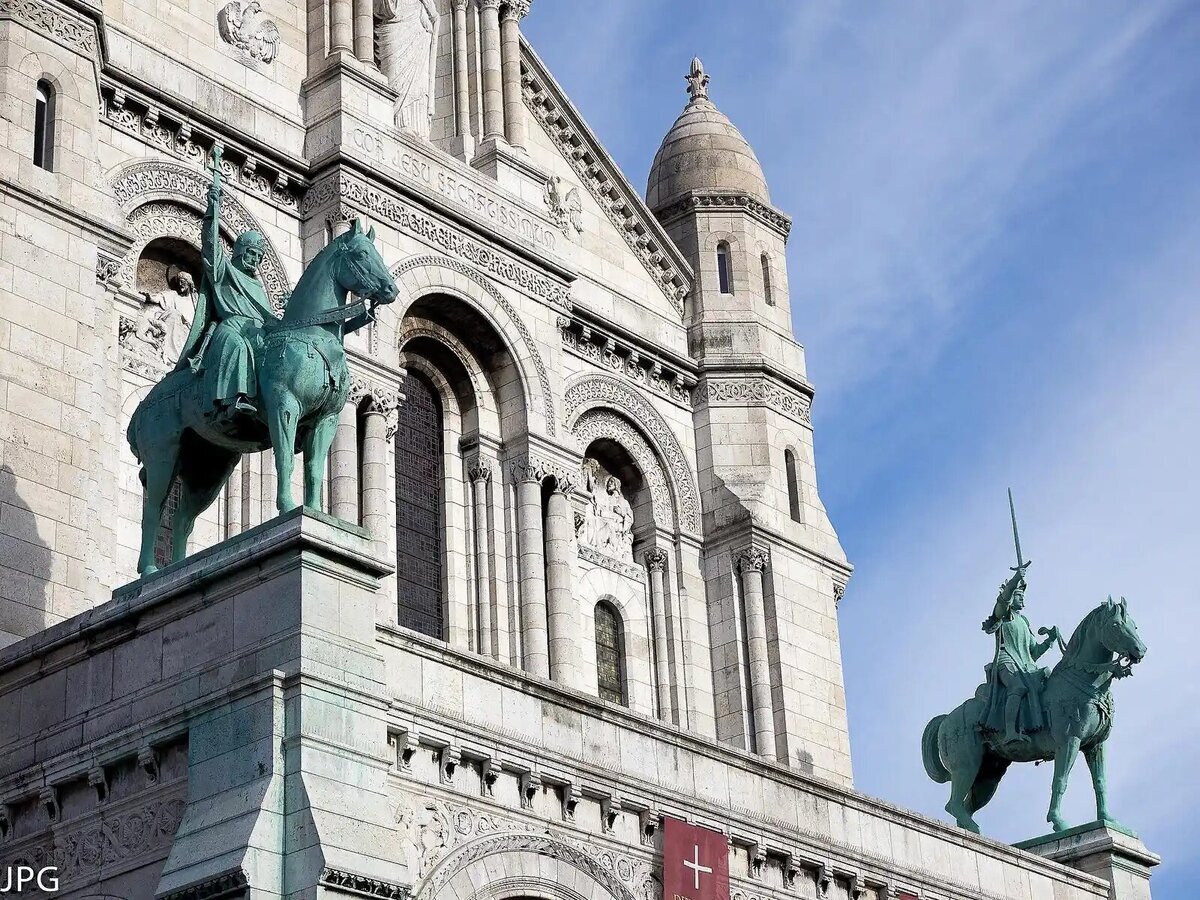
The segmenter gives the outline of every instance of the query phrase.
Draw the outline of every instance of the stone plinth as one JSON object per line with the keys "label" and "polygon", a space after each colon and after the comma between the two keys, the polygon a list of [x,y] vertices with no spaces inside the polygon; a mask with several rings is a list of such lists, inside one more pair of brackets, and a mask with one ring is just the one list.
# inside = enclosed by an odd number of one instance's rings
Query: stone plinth
{"label": "stone plinth", "polygon": [[1148,850],[1136,834],[1119,827],[1095,822],[1057,833],[1018,843],[1016,847],[1107,880],[1110,885],[1109,900],[1151,900],[1150,879],[1151,869],[1160,862],[1160,857]]}

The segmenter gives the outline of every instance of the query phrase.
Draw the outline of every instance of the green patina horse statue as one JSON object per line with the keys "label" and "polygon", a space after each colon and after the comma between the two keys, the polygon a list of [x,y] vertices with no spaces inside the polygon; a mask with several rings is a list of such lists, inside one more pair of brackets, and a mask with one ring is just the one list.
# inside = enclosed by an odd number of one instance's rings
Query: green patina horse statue
{"label": "green patina horse statue", "polygon": [[951,782],[951,796],[945,807],[960,827],[976,833],[980,830],[972,815],[989,802],[1010,763],[1054,760],[1053,788],[1047,820],[1057,832],[1068,828],[1061,814],[1061,802],[1074,761],[1082,749],[1090,770],[1096,798],[1097,821],[1116,825],[1108,812],[1104,745],[1110,734],[1113,716],[1111,681],[1131,675],[1132,665],[1142,660],[1147,651],[1123,597],[1119,603],[1110,598],[1088,614],[1067,643],[1062,658],[1047,678],[1042,696],[1045,724],[1019,743],[1007,742],[983,725],[990,699],[988,683],[981,686],[975,695],[948,714],[936,716],[925,726],[921,752],[928,777],[939,783]]}
{"label": "green patina horse statue", "polygon": [[[393,302],[400,293],[374,243],[374,230],[365,233],[356,220],[349,231],[330,242],[305,270],[280,319],[267,321],[255,343],[256,373],[261,409],[230,421],[216,417],[202,378],[185,366],[171,373],[153,387],[135,410],[126,434],[131,448],[140,465],[144,495],[139,574],[157,571],[153,547],[168,496],[177,477],[182,487],[172,525],[171,562],[183,560],[196,518],[215,501],[243,454],[276,447],[277,509],[281,514],[297,507],[291,484],[296,452],[304,453],[304,504],[318,507],[328,454],[350,386],[343,336],[372,321],[375,305]],[[350,293],[365,298],[355,303],[346,303]]]}

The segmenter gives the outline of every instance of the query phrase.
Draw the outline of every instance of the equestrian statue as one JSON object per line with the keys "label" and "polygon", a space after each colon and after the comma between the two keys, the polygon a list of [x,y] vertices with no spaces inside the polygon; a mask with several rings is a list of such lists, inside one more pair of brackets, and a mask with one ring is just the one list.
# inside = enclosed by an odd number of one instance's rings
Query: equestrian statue
{"label": "equestrian statue", "polygon": [[[306,268],[278,318],[256,274],[265,250],[263,235],[254,230],[238,235],[228,258],[221,245],[219,228],[222,191],[219,148],[214,149],[207,208],[202,224],[201,251],[203,270],[196,311],[179,363],[138,404],[127,431],[129,445],[141,465],[140,477],[144,490],[139,574],[156,572],[154,546],[167,498],[177,478],[181,488],[172,524],[171,562],[182,560],[197,517],[217,498],[243,454],[274,448],[278,511],[283,514],[297,507],[291,484],[296,452],[304,453],[304,504],[318,507],[329,450],[350,385],[343,337],[373,321],[377,305],[394,302],[399,291],[375,245],[373,228],[365,233],[357,219],[349,231],[333,239]],[[350,293],[362,298],[350,304]]]}
{"label": "equestrian statue", "polygon": [[[989,802],[1011,762],[1054,761],[1053,785],[1047,820],[1056,832],[1066,830],[1060,806],[1074,762],[1081,750],[1090,769],[1096,799],[1097,821],[1116,826],[1108,811],[1104,750],[1113,723],[1112,681],[1132,675],[1132,666],[1143,659],[1147,651],[1123,597],[1118,603],[1110,597],[1088,614],[1065,645],[1056,626],[1040,628],[1036,636],[1023,613],[1029,562],[1022,557],[1011,490],[1008,495],[1018,564],[1001,588],[991,615],[982,624],[984,632],[995,637],[993,661],[985,667],[985,680],[972,697],[948,714],[935,716],[925,727],[921,753],[928,776],[938,783],[951,782],[950,798],[945,807],[960,827],[976,833],[980,830],[972,815]],[[1051,672],[1038,666],[1037,661],[1055,645],[1063,655]]]}

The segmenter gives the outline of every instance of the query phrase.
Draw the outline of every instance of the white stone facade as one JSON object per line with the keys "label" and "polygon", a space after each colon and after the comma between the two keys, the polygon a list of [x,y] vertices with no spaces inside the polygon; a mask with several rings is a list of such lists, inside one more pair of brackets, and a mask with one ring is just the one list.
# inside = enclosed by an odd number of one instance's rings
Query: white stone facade
{"label": "white stone facade", "polygon": [[[790,220],[773,208],[750,148],[725,159],[696,163],[682,131],[673,132],[671,166],[703,165],[712,177],[652,178],[653,210],[626,181],[518,31],[529,0],[314,0],[298,3],[0,0],[0,492],[0,647],[0,718],[21,725],[0,753],[0,858],[41,846],[50,825],[92,826],[122,804],[162,804],[158,831],[123,852],[138,863],[116,871],[80,863],[73,898],[101,885],[111,896],[471,896],[654,897],[654,832],[664,811],[716,826],[730,834],[736,897],[892,896],[901,885],[935,898],[1096,898],[1099,883],[853,794],[836,606],[851,571],[818,496],[803,350],[792,335],[784,251]],[[242,849],[267,846],[275,784],[238,767],[290,772],[272,744],[297,671],[263,669],[256,625],[177,587],[154,601],[188,626],[132,618],[110,594],[134,579],[142,489],[123,431],[137,402],[168,367],[179,270],[195,261],[213,146],[223,147],[224,239],[254,227],[268,241],[260,279],[280,306],[308,261],[356,216],[372,224],[401,298],[347,343],[355,385],[332,449],[325,510],[369,533],[372,577],[341,573],[344,615],[356,615],[348,687],[314,730],[370,760],[325,784],[324,803],[361,788],[379,828],[352,865],[266,886],[236,881],[251,861],[192,872],[179,860],[204,814],[242,822]],[[436,635],[402,628],[407,524],[396,435],[416,379],[431,392],[441,421],[436,498]],[[247,457],[193,536],[193,553],[241,537],[274,518],[274,469],[268,456]],[[589,509],[588,459],[620,481],[622,542],[581,540]],[[431,60],[382,73],[374,60],[378,15],[414,31],[388,39],[427,47]],[[616,683],[604,683],[611,648],[597,643],[597,603],[618,618]],[[371,737],[338,734],[338,703],[362,717]],[[104,650],[97,622],[127,628]],[[68,644],[80,657],[73,669],[53,655]],[[258,589],[246,578],[227,589],[252,598]],[[244,715],[245,735],[214,722]],[[705,106],[704,129],[729,122]]]}

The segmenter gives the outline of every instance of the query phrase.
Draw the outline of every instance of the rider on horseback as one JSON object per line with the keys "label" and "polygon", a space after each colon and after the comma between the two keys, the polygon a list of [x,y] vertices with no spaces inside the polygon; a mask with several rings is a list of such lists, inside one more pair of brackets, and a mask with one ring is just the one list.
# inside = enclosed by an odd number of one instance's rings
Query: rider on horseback
{"label": "rider on horseback", "polygon": [[[1042,728],[1044,719],[1040,694],[1046,671],[1035,662],[1060,638],[1057,627],[1042,630],[1047,638],[1039,644],[1027,619],[1021,612],[1025,604],[1026,583],[1022,566],[1002,587],[992,614],[982,625],[984,632],[996,635],[996,650],[993,664],[989,667],[988,676],[991,694],[984,720],[985,727],[996,727],[995,714],[1000,711],[1002,698],[1004,736],[1002,740],[1006,744],[1031,741],[1026,731],[1033,732]],[[1023,721],[1027,727],[1023,730],[1020,726]]]}
{"label": "rider on horseback", "polygon": [[233,246],[232,259],[227,259],[221,246],[219,230],[221,192],[219,149],[214,149],[213,176],[201,233],[201,253],[204,272],[195,317],[176,371],[188,364],[194,373],[203,374],[205,393],[213,402],[212,414],[219,420],[229,420],[238,415],[258,413],[253,401],[258,391],[254,347],[260,342],[263,323],[276,318],[265,292],[256,275],[265,253],[265,240],[259,232],[251,230],[238,236]]}

